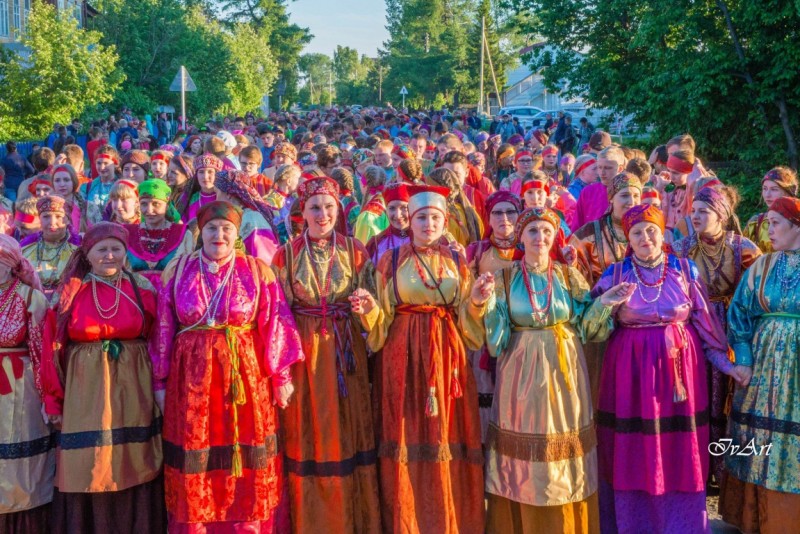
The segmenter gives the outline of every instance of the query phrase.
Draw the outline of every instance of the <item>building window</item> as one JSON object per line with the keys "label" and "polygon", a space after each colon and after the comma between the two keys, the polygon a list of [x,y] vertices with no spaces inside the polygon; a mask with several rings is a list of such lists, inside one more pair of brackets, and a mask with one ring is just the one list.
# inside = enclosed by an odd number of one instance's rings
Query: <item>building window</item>
{"label": "building window", "polygon": [[21,15],[20,4],[22,0],[11,0],[13,3],[13,27],[17,30],[22,30],[21,19]]}
{"label": "building window", "polygon": [[9,36],[9,22],[8,18],[9,10],[8,0],[0,0],[0,36]]}

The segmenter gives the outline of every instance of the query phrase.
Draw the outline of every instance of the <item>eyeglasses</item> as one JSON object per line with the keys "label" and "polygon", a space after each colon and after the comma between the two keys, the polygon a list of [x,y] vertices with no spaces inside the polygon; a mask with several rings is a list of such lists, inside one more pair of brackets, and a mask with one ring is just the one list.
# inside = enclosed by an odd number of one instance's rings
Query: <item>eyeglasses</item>
{"label": "eyeglasses", "polygon": [[516,161],[519,163],[532,163],[533,161],[533,159],[527,158],[522,158]]}
{"label": "eyeglasses", "polygon": [[496,211],[492,210],[489,214],[494,217],[500,218],[504,217],[510,219],[518,215],[518,210]]}

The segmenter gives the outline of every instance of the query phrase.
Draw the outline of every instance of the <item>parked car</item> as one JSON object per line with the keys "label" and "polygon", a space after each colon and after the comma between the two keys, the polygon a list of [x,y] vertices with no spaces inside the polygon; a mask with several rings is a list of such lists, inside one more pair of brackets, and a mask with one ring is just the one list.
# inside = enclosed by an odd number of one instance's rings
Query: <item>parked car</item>
{"label": "parked car", "polygon": [[546,122],[546,117],[549,113],[553,119],[556,123],[558,119],[558,110],[547,110],[545,111],[541,111],[530,118],[530,125],[535,128],[543,128]]}
{"label": "parked car", "polygon": [[497,115],[509,114],[513,118],[517,118],[521,126],[532,126],[532,117],[541,113],[543,113],[541,109],[533,106],[513,106],[511,107],[501,108]]}

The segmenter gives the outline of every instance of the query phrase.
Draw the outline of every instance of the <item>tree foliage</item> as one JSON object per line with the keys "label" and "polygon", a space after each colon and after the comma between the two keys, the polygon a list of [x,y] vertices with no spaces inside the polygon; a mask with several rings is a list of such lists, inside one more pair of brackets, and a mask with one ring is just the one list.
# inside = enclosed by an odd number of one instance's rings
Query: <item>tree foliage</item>
{"label": "tree foliage", "polygon": [[678,0],[668,3],[652,0],[505,0],[506,5],[520,13],[534,13],[524,31],[559,48],[558,54],[537,48],[529,59],[534,68],[542,68],[549,88],[556,89],[569,80],[568,92],[581,95],[594,105],[613,108],[633,116],[640,125],[651,125],[655,139],[664,139],[680,133],[691,132],[698,142],[700,153],[714,159],[739,158],[760,163],[761,169],[783,161],[797,166],[798,152],[795,138],[800,110],[800,75],[795,67],[800,56],[800,43],[797,38],[800,15],[794,2],[778,1],[755,3],[744,0]]}
{"label": "tree foliage", "polygon": [[65,12],[57,13],[53,6],[40,0],[34,0],[21,41],[28,52],[24,55],[3,49],[0,58],[0,127],[0,138],[23,139],[43,136],[55,122],[66,123],[97,103],[109,101],[125,76],[117,68],[118,57],[114,48],[100,44],[101,36],[96,32],[79,28],[78,22]]}

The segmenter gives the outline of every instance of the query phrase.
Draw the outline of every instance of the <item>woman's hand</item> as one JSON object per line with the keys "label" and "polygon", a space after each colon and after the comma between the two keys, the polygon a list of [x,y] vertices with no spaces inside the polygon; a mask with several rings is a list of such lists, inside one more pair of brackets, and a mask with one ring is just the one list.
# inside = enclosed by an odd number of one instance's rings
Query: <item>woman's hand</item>
{"label": "woman's hand", "polygon": [[454,240],[449,243],[449,245],[450,249],[459,253],[462,255],[466,256],[466,250],[461,244]]}
{"label": "woman's hand", "polygon": [[575,266],[577,263],[577,253],[575,248],[571,245],[567,245],[560,250],[568,266]]}
{"label": "woman's hand", "polygon": [[624,282],[612,287],[608,290],[600,297],[601,303],[605,306],[617,306],[626,302],[631,298],[636,287],[636,284]]}
{"label": "woman's hand", "polygon": [[275,396],[276,400],[276,404],[282,409],[287,407],[290,399],[294,392],[294,388],[291,382],[287,382],[287,383],[277,388],[277,391]]}
{"label": "woman's hand", "polygon": [[350,301],[352,312],[361,315],[367,314],[378,305],[373,297],[367,289],[359,288],[358,287],[348,299]]}
{"label": "woman's hand", "polygon": [[55,415],[49,414],[48,417],[50,424],[52,424],[55,428],[60,430],[62,425],[63,419],[62,415]]}
{"label": "woman's hand", "polygon": [[489,299],[495,289],[495,284],[494,275],[490,271],[479,276],[475,281],[472,287],[471,294],[471,300],[473,305],[480,307],[484,305]]}
{"label": "woman's hand", "polygon": [[751,381],[753,372],[751,367],[740,365],[735,365],[731,373],[731,375],[740,387],[747,387]]}

